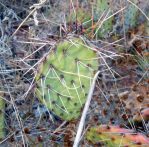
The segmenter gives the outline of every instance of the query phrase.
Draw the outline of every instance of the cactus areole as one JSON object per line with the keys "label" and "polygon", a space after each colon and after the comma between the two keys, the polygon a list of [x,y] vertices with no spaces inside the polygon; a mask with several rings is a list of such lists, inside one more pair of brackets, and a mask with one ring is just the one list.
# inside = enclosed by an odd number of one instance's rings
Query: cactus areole
{"label": "cactus areole", "polygon": [[86,100],[87,95],[93,78],[95,73],[98,68],[98,63],[96,51],[87,45],[84,40],[78,37],[68,37],[68,38],[58,43],[50,52],[46,57],[44,61],[39,65],[39,70],[35,79],[36,83],[35,94],[40,99],[42,103],[59,117],[65,120],[72,120],[77,118],[80,116],[80,112]]}

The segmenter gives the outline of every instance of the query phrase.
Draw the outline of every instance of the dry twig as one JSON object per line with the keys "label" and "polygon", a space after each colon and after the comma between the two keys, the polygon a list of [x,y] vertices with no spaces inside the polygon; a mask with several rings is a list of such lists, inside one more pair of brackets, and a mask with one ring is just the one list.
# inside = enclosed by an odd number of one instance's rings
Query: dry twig
{"label": "dry twig", "polygon": [[89,107],[92,97],[95,86],[96,81],[98,76],[100,72],[99,70],[95,75],[91,86],[89,92],[86,103],[85,104],[83,112],[81,118],[77,132],[77,134],[75,138],[75,140],[73,146],[74,147],[78,147],[80,140],[81,136],[85,121],[88,109],[89,109]]}

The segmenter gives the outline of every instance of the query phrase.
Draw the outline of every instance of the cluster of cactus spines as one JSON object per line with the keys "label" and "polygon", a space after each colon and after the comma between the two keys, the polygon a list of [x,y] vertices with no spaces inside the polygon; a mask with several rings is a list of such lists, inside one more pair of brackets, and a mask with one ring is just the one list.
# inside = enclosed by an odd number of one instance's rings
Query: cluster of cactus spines
{"label": "cluster of cactus spines", "polygon": [[92,79],[98,67],[98,63],[96,51],[91,49],[81,38],[77,37],[72,37],[72,36],[58,43],[57,45],[47,56],[44,61],[39,67],[38,73],[36,77],[36,85],[35,92],[38,98],[52,111],[61,118],[65,120],[70,120],[78,118],[80,114],[81,109],[85,103]]}
{"label": "cluster of cactus spines", "polygon": [[3,113],[5,106],[4,101],[2,97],[2,95],[0,92],[0,140],[4,138],[5,136],[4,127],[5,129],[4,122],[4,111]]}
{"label": "cluster of cactus spines", "polygon": [[100,143],[106,145],[108,147],[124,146],[131,147],[137,147],[139,145],[144,146],[148,146],[149,144],[149,138],[148,138],[144,135],[140,133],[136,133],[132,130],[130,129],[126,129],[119,126],[112,126],[102,125],[98,127],[94,127],[90,129],[87,133],[87,140],[88,140],[94,144]]}

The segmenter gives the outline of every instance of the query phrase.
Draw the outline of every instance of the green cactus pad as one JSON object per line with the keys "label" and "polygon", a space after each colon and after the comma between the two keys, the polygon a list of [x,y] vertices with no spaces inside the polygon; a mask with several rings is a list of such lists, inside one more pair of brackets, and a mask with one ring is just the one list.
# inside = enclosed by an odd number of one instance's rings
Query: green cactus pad
{"label": "green cactus pad", "polygon": [[70,120],[78,118],[80,114],[81,109],[85,103],[92,79],[96,70],[97,70],[98,66],[97,56],[95,51],[94,51],[85,44],[82,39],[75,37],[71,37],[58,43],[56,47],[52,50],[46,58],[44,62],[39,66],[39,71],[36,77],[36,84],[35,93],[40,100],[52,111],[61,118],[65,120]]}
{"label": "green cactus pad", "polygon": [[[114,17],[112,17],[103,22],[102,26],[100,23],[101,22],[102,22],[106,15],[106,18],[110,16],[112,13],[111,14],[110,4],[109,6],[110,2],[107,0],[97,0],[97,4],[95,8],[94,21],[97,22],[101,16],[103,16],[100,22],[98,23],[97,24],[95,32],[97,37],[104,38],[106,38],[107,37],[109,32],[112,31],[113,25],[113,21]],[[109,12],[107,15],[108,10]]]}
{"label": "green cactus pad", "polygon": [[94,127],[89,130],[86,135],[87,140],[88,140],[94,144],[100,143],[106,145],[108,147],[128,146],[131,147],[138,147],[138,145],[146,146],[147,147],[149,144],[149,138],[148,138],[142,134],[138,133],[134,133],[134,131],[129,129],[122,128],[118,126],[112,126],[102,125],[98,127]]}
{"label": "green cactus pad", "polygon": [[85,9],[81,7],[78,8],[74,11],[76,12],[72,11],[69,15],[68,18],[68,22],[70,25],[70,29],[73,33],[73,31],[77,33],[78,34],[83,34],[87,37],[89,38],[92,28],[91,29],[92,23],[92,18],[91,11],[89,9]]}
{"label": "green cactus pad", "polygon": [[69,15],[68,20],[69,22],[73,22],[77,21],[78,24],[84,24],[82,23],[86,24],[83,26],[87,26],[86,27],[91,25],[91,13],[83,8],[78,8],[74,11],[76,12],[72,11],[73,12]]}
{"label": "green cactus pad", "polygon": [[[73,22],[77,22],[78,28],[80,24],[83,28],[83,32],[86,37],[90,38],[94,38],[95,36],[101,38],[105,38],[107,37],[109,32],[112,30],[113,26],[113,18],[115,17],[112,17],[104,21],[102,20],[106,17],[107,19],[111,14],[109,3],[109,1],[107,0],[97,0],[97,1],[92,3],[90,2],[86,8],[80,6],[79,8],[75,8],[75,11],[72,10],[71,14],[69,15],[68,16],[68,23],[72,22],[71,23],[71,26]],[[109,14],[106,15],[106,14],[108,11],[109,9]],[[99,17],[100,19],[102,15],[102,18],[99,22]],[[103,14],[104,12],[104,16]]]}

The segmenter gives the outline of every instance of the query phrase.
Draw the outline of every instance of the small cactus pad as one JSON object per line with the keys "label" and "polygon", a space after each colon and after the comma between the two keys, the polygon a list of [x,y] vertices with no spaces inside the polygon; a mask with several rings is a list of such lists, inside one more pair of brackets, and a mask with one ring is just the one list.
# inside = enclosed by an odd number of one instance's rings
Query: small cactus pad
{"label": "small cactus pad", "polygon": [[69,120],[76,119],[80,114],[81,109],[85,103],[86,99],[94,74],[98,67],[98,62],[96,52],[91,49],[83,40],[77,37],[70,37],[58,43],[56,47],[49,53],[43,62],[39,67],[39,71],[36,77],[36,84],[35,93],[38,98],[52,111],[61,118],[65,120]]}
{"label": "small cactus pad", "polygon": [[111,14],[109,3],[109,1],[107,0],[99,0],[95,1],[93,0],[93,2],[91,2],[85,7],[81,7],[81,5],[80,3],[80,7],[76,8],[75,6],[75,11],[72,9],[71,13],[68,16],[68,23],[72,25],[73,22],[78,28],[74,27],[73,30],[76,29],[81,29],[79,28],[81,25],[83,33],[86,37],[91,38],[89,37],[94,38],[95,36],[101,38],[106,38],[108,35],[111,30],[112,32],[113,25],[113,21],[114,17],[112,17],[106,20],[103,20],[109,17]]}
{"label": "small cactus pad", "polygon": [[72,9],[72,11],[68,16],[68,24],[70,24],[70,30],[78,34],[82,34],[82,33],[88,37],[89,37],[89,33],[91,32],[92,18],[90,10],[87,10],[81,7],[77,8],[76,7],[75,13]]}
{"label": "small cactus pad", "polygon": [[[109,17],[111,14],[110,6],[110,2],[107,0],[97,0],[97,4],[96,6],[94,18],[95,22],[99,22],[97,23],[96,24],[96,28],[95,32],[97,37],[103,38],[104,36],[104,38],[107,37],[109,32],[112,31],[113,25],[113,21],[114,17],[112,17],[106,20],[103,20]],[[100,17],[100,22],[99,20]]]}
{"label": "small cactus pad", "polygon": [[73,10],[71,13],[68,18],[70,22],[76,22],[76,20],[78,24],[84,24],[82,23],[87,24],[84,26],[88,26],[88,24],[91,25],[91,13],[83,8],[77,8],[75,12]]}
{"label": "small cactus pad", "polygon": [[147,147],[149,144],[149,138],[140,133],[134,133],[134,131],[130,129],[120,128],[122,127],[116,126],[112,126],[102,125],[98,127],[94,127],[90,129],[87,133],[87,140],[88,140],[94,144],[100,143],[106,145],[108,147],[126,146],[131,147],[138,147],[138,145]]}

